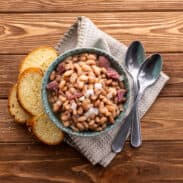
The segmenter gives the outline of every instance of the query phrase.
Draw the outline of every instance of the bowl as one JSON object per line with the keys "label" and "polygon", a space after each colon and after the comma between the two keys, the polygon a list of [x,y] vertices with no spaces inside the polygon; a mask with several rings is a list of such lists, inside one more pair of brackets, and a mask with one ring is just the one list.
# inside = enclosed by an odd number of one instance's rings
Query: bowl
{"label": "bowl", "polygon": [[[44,108],[45,111],[50,119],[58,128],[67,133],[73,135],[85,137],[91,137],[99,135],[110,130],[123,121],[127,114],[127,113],[129,106],[129,100],[131,91],[130,90],[129,83],[129,79],[126,71],[124,67],[118,63],[116,59],[112,56],[104,51],[100,49],[94,48],[77,48],[68,51],[61,55],[56,58],[54,62],[50,65],[43,78],[42,85],[42,100]],[[124,111],[121,112],[116,118],[114,124],[107,126],[103,131],[97,132],[88,131],[80,132],[75,132],[71,129],[63,126],[62,122],[58,118],[54,113],[48,100],[48,93],[46,87],[49,81],[49,77],[52,71],[56,68],[59,63],[63,62],[65,58],[78,54],[85,53],[90,53],[94,53],[98,55],[102,55],[106,57],[110,61],[111,65],[124,79],[123,81],[126,89],[127,89],[126,101],[124,105]]]}

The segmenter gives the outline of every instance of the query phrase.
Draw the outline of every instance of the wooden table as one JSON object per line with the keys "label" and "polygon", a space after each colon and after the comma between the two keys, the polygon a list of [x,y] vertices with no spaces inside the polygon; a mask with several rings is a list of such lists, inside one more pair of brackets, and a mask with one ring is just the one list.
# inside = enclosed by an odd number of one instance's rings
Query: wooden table
{"label": "wooden table", "polygon": [[[1,0],[0,3],[0,183],[43,183],[69,182],[78,183],[80,182],[85,183],[93,182],[100,183],[137,183],[179,183],[183,182],[183,1],[179,0],[152,0],[148,3],[147,0],[118,0],[114,1],[110,0],[106,1],[102,0],[69,0],[58,0],[54,1],[46,0],[31,0],[27,1],[21,0]],[[76,17],[84,14],[90,18],[103,30],[128,45],[131,41],[136,40],[142,41],[148,54],[157,52],[161,53],[164,59],[164,65],[163,70],[171,77],[168,83],[159,96],[155,103],[142,120],[142,126],[143,144],[140,149],[134,149],[130,147],[128,142],[123,152],[119,154],[107,168],[103,168],[98,165],[93,166],[80,154],[77,151],[65,144],[53,147],[46,146],[36,141],[30,134],[25,127],[14,123],[7,110],[7,103],[8,91],[16,79],[17,75],[18,66],[21,60],[29,51],[38,46],[44,44],[54,46],[63,34],[74,21]]]}

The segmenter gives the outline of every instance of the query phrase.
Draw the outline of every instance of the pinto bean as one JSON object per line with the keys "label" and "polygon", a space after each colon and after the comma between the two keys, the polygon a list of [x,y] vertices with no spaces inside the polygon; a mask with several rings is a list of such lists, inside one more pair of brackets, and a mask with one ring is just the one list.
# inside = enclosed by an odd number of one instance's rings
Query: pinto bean
{"label": "pinto bean", "polygon": [[59,88],[62,89],[63,89],[66,83],[66,81],[65,80],[61,80],[60,85],[59,83]]}
{"label": "pinto bean", "polygon": [[79,80],[87,82],[85,81],[88,81],[88,76],[84,75],[81,75],[79,78]]}
{"label": "pinto bean", "polygon": [[77,123],[76,125],[79,130],[82,131],[85,129],[84,125],[81,123]]}
{"label": "pinto bean", "polygon": [[61,95],[60,94],[59,98],[61,102],[65,102],[66,101],[66,97],[65,97]]}
{"label": "pinto bean", "polygon": [[96,65],[96,61],[94,60],[90,59],[85,62],[89,65]]}
{"label": "pinto bean", "polygon": [[70,78],[70,80],[71,84],[75,83],[77,79],[78,75],[75,73],[74,72]]}
{"label": "pinto bean", "polygon": [[77,86],[79,89],[83,89],[84,85],[84,82],[79,81],[77,82]]}
{"label": "pinto bean", "polygon": [[83,121],[83,125],[86,130],[90,127],[89,126],[88,123],[84,122]]}
{"label": "pinto bean", "polygon": [[51,81],[55,79],[56,75],[56,71],[52,71],[52,73],[50,75],[50,79]]}
{"label": "pinto bean", "polygon": [[52,110],[53,108],[53,112],[58,112],[58,111],[60,107],[61,106],[56,103],[54,103],[53,106]]}
{"label": "pinto bean", "polygon": [[90,72],[91,71],[91,67],[88,65],[82,62],[81,64],[80,62],[80,65],[83,71],[89,71]]}
{"label": "pinto bean", "polygon": [[96,60],[97,59],[97,55],[95,54],[88,54],[88,59]]}
{"label": "pinto bean", "polygon": [[74,56],[72,59],[73,63],[74,62],[78,61],[78,56]]}
{"label": "pinto bean", "polygon": [[64,121],[68,120],[70,117],[70,113],[67,111],[61,114],[61,120]]}
{"label": "pinto bean", "polygon": [[100,68],[97,66],[93,65],[92,67],[93,71],[97,77],[100,75]]}
{"label": "pinto bean", "polygon": [[87,59],[87,57],[83,55],[81,56],[80,57],[81,62],[82,61],[86,61]]}
{"label": "pinto bean", "polygon": [[73,74],[73,70],[70,70],[66,71],[63,75],[63,77],[68,77],[72,75]]}
{"label": "pinto bean", "polygon": [[82,116],[78,118],[78,120],[79,122],[86,121],[87,118],[84,116]]}
{"label": "pinto bean", "polygon": [[83,114],[83,108],[81,107],[79,107],[77,111],[77,112],[79,115]]}
{"label": "pinto bean", "polygon": [[92,84],[96,82],[96,81],[95,77],[91,76],[89,76],[88,79],[89,84]]}

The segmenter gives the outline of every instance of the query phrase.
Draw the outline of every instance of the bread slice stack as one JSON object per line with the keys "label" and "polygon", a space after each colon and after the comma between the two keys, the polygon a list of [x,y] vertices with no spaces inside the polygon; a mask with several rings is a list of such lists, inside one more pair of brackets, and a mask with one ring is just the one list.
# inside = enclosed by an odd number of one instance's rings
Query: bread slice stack
{"label": "bread slice stack", "polygon": [[19,74],[17,83],[12,88],[9,95],[8,104],[9,111],[15,122],[27,125],[28,129],[31,130],[34,135],[41,141],[46,144],[50,145],[54,145],[58,144],[63,141],[64,135],[62,131],[52,123],[44,111],[41,98],[41,90],[42,80],[44,73],[52,62],[54,61],[57,56],[57,52],[54,48],[47,46],[43,46],[34,50],[29,54],[25,58],[22,62],[19,69]]}

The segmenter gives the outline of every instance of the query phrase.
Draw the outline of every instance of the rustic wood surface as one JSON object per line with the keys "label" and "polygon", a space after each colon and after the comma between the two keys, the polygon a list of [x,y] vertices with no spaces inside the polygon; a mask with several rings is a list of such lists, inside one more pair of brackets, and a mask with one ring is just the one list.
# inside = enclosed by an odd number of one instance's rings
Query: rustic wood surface
{"label": "rustic wood surface", "polygon": [[19,54],[26,53],[31,50],[36,46],[38,46],[41,44],[46,44],[55,45],[55,44],[61,36],[76,19],[77,16],[83,15],[87,16],[93,20],[96,25],[103,30],[128,45],[132,40],[137,39],[142,41],[148,52],[183,52],[183,27],[182,29],[183,21],[183,13],[179,12],[111,12],[105,13],[101,12],[93,13],[83,12],[85,13],[6,13],[0,14],[0,24],[2,25],[0,31],[0,44],[1,45],[0,53],[5,54]]}
{"label": "rustic wood surface", "polygon": [[147,0],[114,0],[106,0],[78,0],[56,0],[52,1],[48,0],[30,0],[26,2],[26,5],[21,5],[25,3],[25,1],[23,0],[1,0],[0,3],[0,12],[54,12],[95,12],[99,11],[100,12],[104,11],[106,12],[127,11],[142,11],[146,10],[150,11],[154,10],[155,11],[159,10],[168,11],[174,10],[179,11],[183,10],[183,2],[180,0],[152,0],[148,2]]}
{"label": "rustic wood surface", "polygon": [[[0,3],[0,183],[43,183],[66,183],[70,182],[77,183],[88,183],[90,182],[101,183],[183,183],[183,77],[183,1],[177,0],[153,0],[149,1],[145,0],[110,0],[106,1],[102,0],[69,0],[57,0],[53,1],[49,0],[32,0],[28,1],[22,0],[1,0]],[[24,125],[16,124],[12,119],[8,113],[7,104],[7,99],[9,90],[17,78],[18,66],[25,55],[35,47],[46,44],[53,46],[79,15],[85,15],[91,18],[100,28],[113,36],[128,45],[132,40],[142,40],[148,55],[152,53],[158,52],[162,54],[164,61],[163,71],[169,75],[170,79],[158,98],[142,120],[142,133],[144,141],[142,147],[138,149],[131,148],[128,141],[123,152],[119,154],[107,168],[103,168],[98,165],[93,166],[80,154],[75,150],[64,143],[58,146],[52,147],[44,145],[37,141],[27,130]]]}

